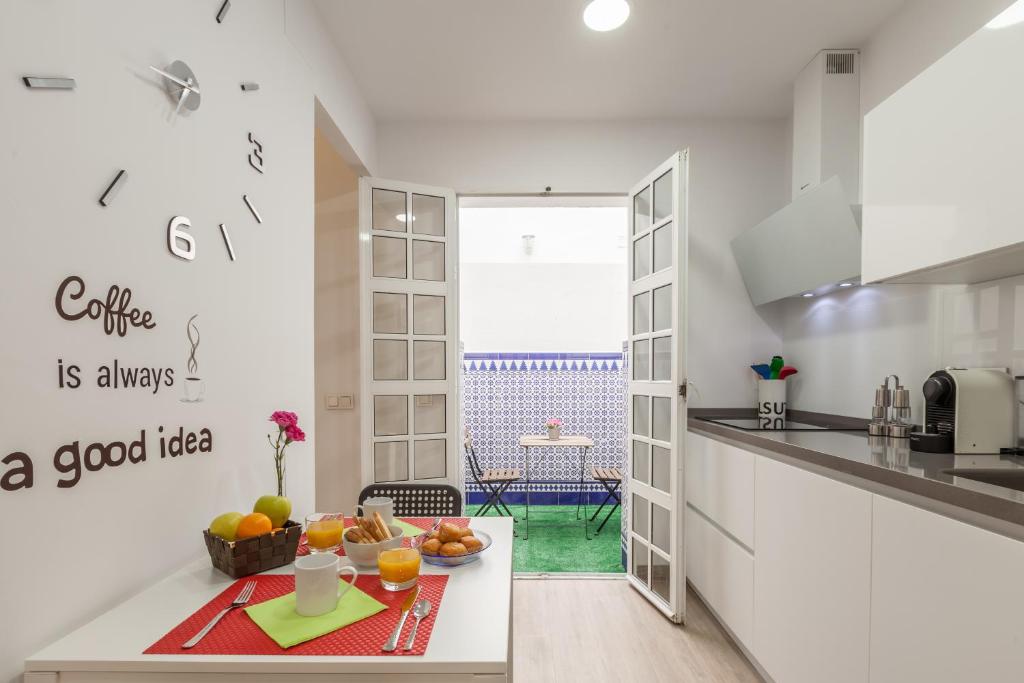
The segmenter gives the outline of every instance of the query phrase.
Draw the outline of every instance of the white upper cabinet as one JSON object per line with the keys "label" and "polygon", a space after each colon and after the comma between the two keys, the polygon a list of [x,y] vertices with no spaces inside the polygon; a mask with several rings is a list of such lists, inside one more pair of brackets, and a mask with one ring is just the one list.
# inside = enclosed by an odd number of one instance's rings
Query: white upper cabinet
{"label": "white upper cabinet", "polygon": [[1024,272],[1024,178],[1021,167],[1024,151],[1024,53],[1024,22],[998,28],[982,28],[865,116],[864,125],[863,224],[862,278],[864,282],[967,283],[986,281]]}

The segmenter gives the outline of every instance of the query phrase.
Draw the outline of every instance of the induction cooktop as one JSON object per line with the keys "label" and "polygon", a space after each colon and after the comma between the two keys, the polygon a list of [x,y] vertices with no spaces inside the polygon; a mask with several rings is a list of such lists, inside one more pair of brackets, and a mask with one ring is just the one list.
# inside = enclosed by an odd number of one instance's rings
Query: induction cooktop
{"label": "induction cooktop", "polygon": [[727,418],[699,417],[698,419],[747,431],[866,431],[866,427],[859,428],[847,426],[825,425],[818,425],[802,422],[787,420],[783,430],[776,430],[761,429],[758,418]]}

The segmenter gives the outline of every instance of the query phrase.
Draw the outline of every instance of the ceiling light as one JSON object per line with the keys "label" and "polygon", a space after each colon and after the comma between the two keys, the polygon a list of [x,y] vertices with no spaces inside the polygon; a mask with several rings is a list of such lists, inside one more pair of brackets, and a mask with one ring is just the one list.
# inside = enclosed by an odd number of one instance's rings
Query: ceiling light
{"label": "ceiling light", "polygon": [[838,286],[842,288],[844,288],[853,286],[853,283],[849,282],[840,282]]}
{"label": "ceiling light", "polygon": [[814,296],[814,294],[810,292],[807,292],[802,295],[803,298],[810,298]]}
{"label": "ceiling light", "polygon": [[1024,0],[1019,0],[1006,9],[989,22],[985,27],[989,29],[1000,29],[1015,25],[1024,22]]}
{"label": "ceiling light", "polygon": [[583,15],[584,22],[590,29],[601,32],[613,30],[621,26],[628,18],[630,14],[630,6],[626,0],[591,0],[585,8]]}

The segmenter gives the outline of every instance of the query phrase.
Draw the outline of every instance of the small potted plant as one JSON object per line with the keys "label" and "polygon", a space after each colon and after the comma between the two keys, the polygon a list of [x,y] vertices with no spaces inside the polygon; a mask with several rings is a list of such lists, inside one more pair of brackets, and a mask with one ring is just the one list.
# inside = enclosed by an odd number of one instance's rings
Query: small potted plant
{"label": "small potted plant", "polygon": [[559,440],[561,434],[562,420],[558,418],[549,418],[545,424],[549,440]]}

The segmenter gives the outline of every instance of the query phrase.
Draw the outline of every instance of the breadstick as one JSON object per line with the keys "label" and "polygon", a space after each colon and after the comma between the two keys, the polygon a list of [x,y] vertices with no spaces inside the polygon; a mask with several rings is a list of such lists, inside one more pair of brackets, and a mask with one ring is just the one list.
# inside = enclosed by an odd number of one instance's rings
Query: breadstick
{"label": "breadstick", "polygon": [[363,518],[360,522],[364,532],[370,536],[373,540],[373,542],[379,542],[384,540],[376,526],[369,520]]}
{"label": "breadstick", "polygon": [[383,536],[385,540],[391,539],[392,535],[387,525],[379,512],[374,512],[373,519],[380,532]]}
{"label": "breadstick", "polygon": [[358,543],[364,544],[368,544],[373,543],[373,540],[366,535],[364,531],[360,528],[356,527],[353,531],[356,537]]}

